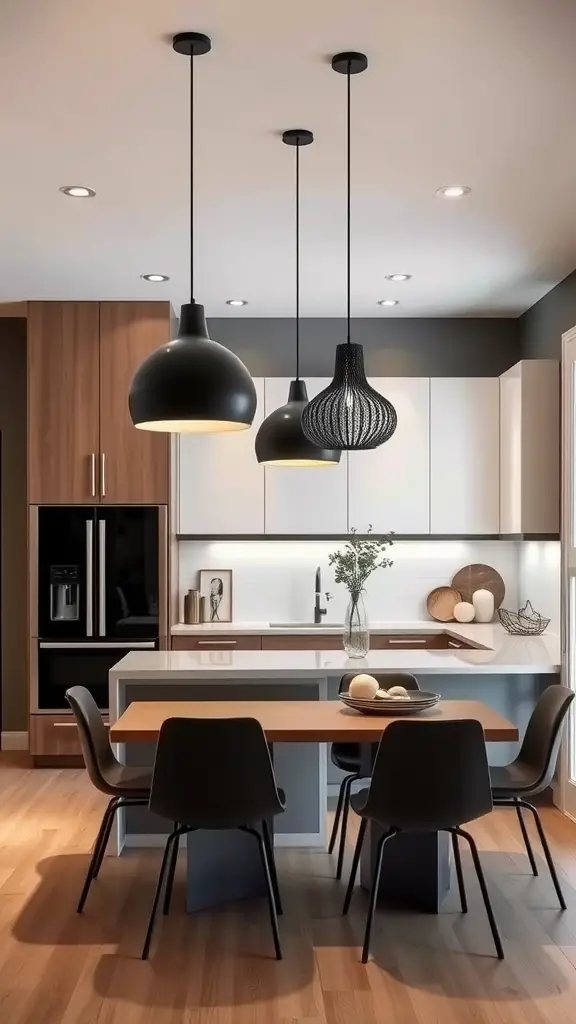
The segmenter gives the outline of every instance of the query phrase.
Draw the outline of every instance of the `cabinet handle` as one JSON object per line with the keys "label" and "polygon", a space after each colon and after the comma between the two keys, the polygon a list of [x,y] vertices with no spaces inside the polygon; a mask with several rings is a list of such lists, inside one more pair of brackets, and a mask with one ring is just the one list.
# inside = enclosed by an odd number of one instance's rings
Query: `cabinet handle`
{"label": "cabinet handle", "polygon": [[[54,728],[78,728],[76,722],[53,722],[52,724]],[[109,727],[109,721],[103,721],[104,727]]]}
{"label": "cabinet handle", "polygon": [[96,496],[96,454],[92,453],[90,457],[91,466],[90,470],[91,474],[91,496],[94,497]]}
{"label": "cabinet handle", "polygon": [[398,645],[408,643],[411,645],[414,644],[425,644],[427,640],[423,639],[411,638],[407,640],[405,639],[389,639],[388,641],[391,645],[396,644]]}
{"label": "cabinet handle", "polygon": [[237,640],[197,640],[198,646],[204,645],[208,646],[209,645],[231,646],[237,644]]}
{"label": "cabinet handle", "polygon": [[105,453],[101,453],[101,496],[104,497],[106,496],[106,481],[105,477],[106,457]]}

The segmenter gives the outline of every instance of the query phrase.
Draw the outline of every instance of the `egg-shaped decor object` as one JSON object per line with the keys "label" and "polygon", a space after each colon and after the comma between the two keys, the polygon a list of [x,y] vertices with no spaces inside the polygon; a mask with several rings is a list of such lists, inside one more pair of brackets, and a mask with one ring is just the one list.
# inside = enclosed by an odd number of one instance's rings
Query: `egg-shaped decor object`
{"label": "egg-shaped decor object", "polygon": [[388,692],[389,696],[394,697],[399,697],[403,699],[409,699],[409,694],[405,687],[401,685],[395,685],[390,688]]}
{"label": "egg-shaped decor object", "polygon": [[377,692],[375,696],[379,699],[389,699],[389,694],[387,690],[380,688]]}
{"label": "egg-shaped decor object", "polygon": [[472,601],[475,611],[475,621],[483,623],[488,623],[493,619],[495,606],[494,596],[491,591],[484,589],[479,589],[474,592],[472,596]]}
{"label": "egg-shaped decor object", "polygon": [[475,616],[475,610],[473,605],[468,602],[458,602],[454,608],[454,618],[461,623],[468,623],[473,621]]}
{"label": "egg-shaped decor object", "polygon": [[379,689],[379,684],[375,678],[368,674],[359,674],[352,679],[349,685],[349,696],[362,699],[373,699],[376,695]]}

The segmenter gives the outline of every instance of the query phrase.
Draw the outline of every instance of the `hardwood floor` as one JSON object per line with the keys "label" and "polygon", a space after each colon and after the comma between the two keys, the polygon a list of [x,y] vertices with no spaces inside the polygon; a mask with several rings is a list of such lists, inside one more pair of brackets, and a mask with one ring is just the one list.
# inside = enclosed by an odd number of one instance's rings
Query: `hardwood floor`
{"label": "hardwood floor", "polygon": [[378,912],[373,941],[374,959],[364,967],[359,959],[367,898],[357,891],[349,920],[339,916],[344,887],[332,879],[336,860],[321,852],[279,851],[278,860],[285,912],[281,922],[284,961],[275,962],[265,905],[259,902],[215,913],[185,914],[182,858],[170,917],[161,921],[149,963],[139,959],[161,851],[132,852],[120,859],[107,858],[81,918],[74,909],[105,800],[90,787],[84,771],[33,770],[6,755],[0,759],[0,1020],[5,1024],[323,1024],[574,1024],[576,1017],[576,826],[551,808],[542,812],[570,907],[561,915],[542,858],[538,856],[540,878],[531,877],[514,814],[500,810],[470,828],[478,840],[507,959],[498,963],[469,859],[464,863],[469,895],[469,914],[460,915],[456,893],[452,892],[441,916]]}

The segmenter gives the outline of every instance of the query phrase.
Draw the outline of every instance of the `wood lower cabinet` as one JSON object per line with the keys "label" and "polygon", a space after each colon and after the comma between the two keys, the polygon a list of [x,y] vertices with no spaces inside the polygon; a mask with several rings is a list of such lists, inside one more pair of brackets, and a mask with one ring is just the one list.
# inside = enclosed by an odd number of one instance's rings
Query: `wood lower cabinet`
{"label": "wood lower cabinet", "polygon": [[262,636],[262,650],[302,650],[306,651],[323,650],[342,650],[342,637],[333,635],[320,636],[314,635],[297,635],[291,634],[286,636],[278,635]]}
{"label": "wood lower cabinet", "polygon": [[78,730],[75,719],[72,715],[42,715],[38,714],[30,716],[30,731],[29,744],[30,754],[36,757],[49,757],[53,756],[66,757],[74,756],[78,757],[82,754]]}
{"label": "wood lower cabinet", "polygon": [[[231,634],[227,636],[221,635],[216,638],[213,634],[181,636],[172,636],[172,650],[342,650],[342,636],[338,634],[316,635],[318,634]],[[463,640],[452,637],[448,633],[438,632],[416,634],[370,634],[370,650],[420,650],[424,649],[443,650],[460,648],[473,649],[472,645]]]}
{"label": "wood lower cabinet", "polygon": [[99,304],[95,302],[30,302],[28,306],[28,453],[29,503],[93,503],[98,501],[97,478],[99,443]]}
{"label": "wood lower cabinet", "polygon": [[172,638],[172,649],[183,651],[239,650],[260,650],[262,645],[262,637],[258,635],[242,635],[218,636],[216,639],[213,635],[199,636],[176,636]]}
{"label": "wood lower cabinet", "polygon": [[168,304],[153,302],[102,302],[100,306],[100,495],[102,503],[121,504],[139,503],[148,504],[164,504],[169,502],[169,455],[170,435],[136,429],[129,416],[128,393],[134,373],[143,360],[155,350],[170,340],[170,320]]}
{"label": "wood lower cabinet", "polygon": [[150,353],[170,339],[171,308],[168,302],[29,302],[28,307],[28,454],[29,500],[31,504],[167,504],[169,500],[170,435],[138,430],[131,422],[128,407],[128,392],[135,369]]}

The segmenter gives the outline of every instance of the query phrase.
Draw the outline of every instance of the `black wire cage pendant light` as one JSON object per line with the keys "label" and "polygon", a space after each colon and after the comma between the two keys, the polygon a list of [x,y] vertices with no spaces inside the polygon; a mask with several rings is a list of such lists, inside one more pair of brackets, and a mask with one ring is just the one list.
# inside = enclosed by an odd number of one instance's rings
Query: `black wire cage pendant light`
{"label": "black wire cage pendant light", "polygon": [[304,433],[315,444],[346,450],[365,450],[374,449],[390,439],[396,429],[397,421],[396,411],[390,402],[369,385],[365,375],[363,347],[351,341],[351,281],[350,277],[351,193],[351,98],[350,81],[352,75],[362,73],[368,66],[367,56],[354,52],[344,52],[333,56],[332,70],[347,76],[347,342],[336,346],[334,378],[328,386],[307,404],[303,412],[302,423]]}
{"label": "black wire cage pendant light", "polygon": [[191,302],[182,305],[178,336],[152,353],[138,368],[131,383],[129,398],[130,415],[135,426],[146,430],[181,433],[238,431],[250,427],[255,414],[257,401],[254,383],[244,363],[227,348],[209,338],[203,306],[194,301],[194,58],[209,52],[212,46],[209,37],[199,33],[185,32],[173,36],[173,50],[190,58],[190,234]]}
{"label": "black wire cage pendant light", "polygon": [[282,134],[282,143],[295,147],[296,152],[295,209],[296,260],[296,317],[295,321],[296,335],[296,376],[290,384],[287,404],[275,410],[261,424],[255,440],[255,450],[258,462],[270,465],[296,467],[324,467],[339,464],[341,451],[314,444],[304,433],[302,427],[302,415],[308,401],[306,384],[300,377],[300,162],[300,147],[310,145],[314,140],[313,133],[304,129],[291,129]]}

